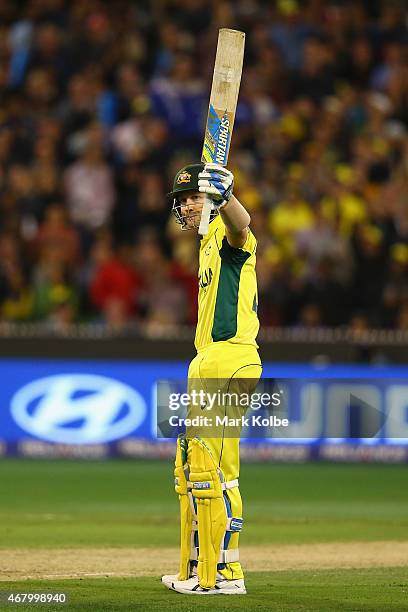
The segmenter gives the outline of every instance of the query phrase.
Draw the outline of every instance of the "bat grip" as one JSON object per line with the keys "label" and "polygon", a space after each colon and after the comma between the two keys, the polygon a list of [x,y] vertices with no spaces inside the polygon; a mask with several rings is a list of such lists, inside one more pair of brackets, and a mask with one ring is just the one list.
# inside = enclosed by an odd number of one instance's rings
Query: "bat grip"
{"label": "bat grip", "polygon": [[210,216],[211,212],[213,208],[213,202],[211,198],[206,194],[202,210],[199,228],[198,233],[203,236],[207,235],[209,226]]}

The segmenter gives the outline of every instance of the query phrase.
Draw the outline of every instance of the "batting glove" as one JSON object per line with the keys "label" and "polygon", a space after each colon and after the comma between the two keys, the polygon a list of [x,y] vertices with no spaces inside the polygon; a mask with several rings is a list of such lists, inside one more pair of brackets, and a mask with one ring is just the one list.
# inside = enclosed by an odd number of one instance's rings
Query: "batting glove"
{"label": "batting glove", "polygon": [[232,194],[234,182],[234,177],[232,173],[224,167],[213,163],[208,163],[204,165],[204,170],[198,174],[198,181],[199,191],[208,195],[213,201],[215,206],[219,208],[225,205],[229,200]]}

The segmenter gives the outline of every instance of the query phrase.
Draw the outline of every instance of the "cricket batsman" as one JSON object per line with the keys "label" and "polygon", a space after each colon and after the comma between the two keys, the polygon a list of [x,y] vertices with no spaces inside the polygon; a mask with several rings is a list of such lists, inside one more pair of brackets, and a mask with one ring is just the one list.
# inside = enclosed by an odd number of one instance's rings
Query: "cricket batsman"
{"label": "cricket batsman", "polygon": [[[213,164],[192,164],[181,169],[175,177],[171,196],[173,200],[172,210],[182,229],[187,230],[199,227],[204,198],[209,196],[213,203],[208,234],[201,238],[199,258],[199,273],[198,320],[195,338],[197,354],[190,364],[188,372],[189,386],[192,381],[221,381],[228,388],[237,381],[258,381],[262,370],[256,339],[259,327],[257,312],[256,250],[257,242],[249,227],[250,217],[243,205],[233,195],[234,176],[226,167]],[[227,594],[246,594],[244,576],[239,559],[238,539],[243,524],[241,495],[239,489],[239,437],[225,436],[223,430],[215,436],[191,436],[187,434],[178,438],[175,465],[175,489],[180,501],[181,541],[179,574],[162,576],[162,581],[167,587],[180,593],[200,595]]]}

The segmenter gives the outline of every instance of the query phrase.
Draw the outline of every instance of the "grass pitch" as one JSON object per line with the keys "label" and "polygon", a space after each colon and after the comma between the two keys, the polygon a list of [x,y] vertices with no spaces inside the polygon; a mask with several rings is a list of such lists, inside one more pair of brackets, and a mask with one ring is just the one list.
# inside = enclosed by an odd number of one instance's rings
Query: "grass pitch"
{"label": "grass pitch", "polygon": [[[126,546],[145,547],[176,546],[178,542],[178,501],[173,488],[172,463],[117,461],[94,463],[81,462],[10,460],[0,460],[0,548],[19,547]],[[240,486],[243,498],[245,523],[242,540],[246,544],[278,544],[314,542],[408,539],[408,469],[402,465],[373,465],[307,464],[303,465],[249,464],[241,468]]]}
{"label": "grass pitch", "polygon": [[[179,612],[262,610],[317,612],[340,610],[345,612],[398,610],[406,612],[408,597],[408,580],[406,568],[388,568],[379,570],[350,570],[346,571],[249,573],[246,579],[248,594],[244,596],[219,596],[205,597],[184,596],[164,589],[156,578],[122,578],[53,581],[17,582],[8,584],[0,583],[0,590],[5,589],[27,593],[28,588],[37,592],[66,592],[69,599],[67,606],[20,606],[16,609],[31,612],[35,609],[80,611],[93,610],[98,612],[111,611],[159,611],[175,609]],[[11,610],[13,606],[1,608]]]}
{"label": "grass pitch", "polygon": [[[147,551],[159,558],[178,544],[178,504],[174,491],[171,463],[118,461],[95,463],[81,462],[12,460],[0,460],[0,594],[8,590],[23,591],[67,592],[70,600],[66,610],[162,610],[177,607],[178,611],[199,610],[365,610],[408,610],[408,560],[400,559],[397,567],[387,566],[386,554],[382,555],[380,542],[387,541],[388,550],[408,540],[408,471],[405,466],[308,464],[304,465],[243,465],[240,481],[244,502],[245,527],[240,544],[265,553],[290,545],[321,551],[315,544],[320,543],[358,548],[374,544],[383,567],[375,567],[377,559],[363,568],[361,562],[352,569],[317,569],[273,571],[266,573],[248,572],[246,576],[248,595],[243,597],[190,598],[166,591],[156,577],[137,577],[130,564],[126,577],[104,576],[105,567],[100,567],[100,578],[83,577],[69,580],[20,580],[16,571],[24,548],[24,557],[44,554],[46,559],[77,549],[80,556],[84,550],[92,551],[93,559],[102,558],[107,548],[115,549],[125,557],[130,548],[145,549],[146,566],[151,558]],[[47,609],[64,610],[63,606],[19,606],[20,610]],[[80,558],[81,564],[87,567],[88,559]],[[1,603],[0,610],[14,609]],[[72,576],[82,575],[72,567]],[[156,567],[146,567],[152,573]]]}

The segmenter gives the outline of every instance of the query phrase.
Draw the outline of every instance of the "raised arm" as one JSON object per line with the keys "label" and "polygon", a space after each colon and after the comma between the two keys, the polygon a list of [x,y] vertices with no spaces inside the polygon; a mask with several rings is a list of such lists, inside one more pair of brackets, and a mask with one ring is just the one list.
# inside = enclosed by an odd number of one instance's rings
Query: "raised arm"
{"label": "raised arm", "polygon": [[239,248],[243,246],[246,240],[248,229],[250,222],[250,215],[244,207],[232,193],[233,189],[234,179],[233,175],[230,171],[223,167],[215,164],[205,164],[204,171],[199,174],[199,179],[198,183],[200,192],[205,193],[211,197],[215,206],[219,211],[226,228],[226,235],[228,243],[235,248]]}

